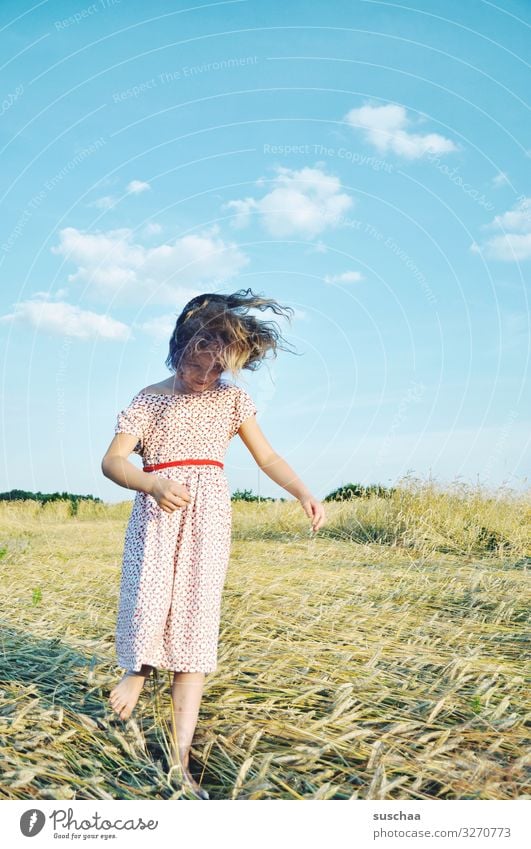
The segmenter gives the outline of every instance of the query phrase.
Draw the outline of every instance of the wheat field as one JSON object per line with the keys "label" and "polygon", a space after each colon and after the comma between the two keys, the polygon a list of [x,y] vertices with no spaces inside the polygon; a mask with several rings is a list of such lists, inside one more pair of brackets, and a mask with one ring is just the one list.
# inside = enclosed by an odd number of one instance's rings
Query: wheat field
{"label": "wheat field", "polygon": [[[308,520],[297,502],[233,502],[233,543],[223,600],[217,673],[207,675],[191,759],[192,771],[215,799],[529,799],[529,585],[531,505],[528,494],[488,493],[458,485],[444,489],[431,482],[405,481],[389,498],[373,497],[326,505],[328,524],[311,537]],[[112,714],[106,699],[123,671],[114,662],[114,631],[124,533],[132,502],[114,505],[80,502],[73,514],[70,501],[39,502],[0,502],[0,542],[2,654],[0,706],[1,758],[0,797],[6,799],[157,799],[186,798],[167,772],[170,712],[169,673],[161,670],[147,682],[131,719],[124,723]]]}

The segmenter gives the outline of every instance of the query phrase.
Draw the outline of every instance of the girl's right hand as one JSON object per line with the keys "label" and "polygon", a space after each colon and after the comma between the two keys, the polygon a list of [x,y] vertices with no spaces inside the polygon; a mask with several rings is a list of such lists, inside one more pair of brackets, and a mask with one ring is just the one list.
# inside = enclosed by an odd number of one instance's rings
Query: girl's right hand
{"label": "girl's right hand", "polygon": [[173,513],[176,509],[186,507],[191,500],[190,495],[186,486],[165,478],[155,476],[152,481],[149,494],[151,494],[161,509],[168,513]]}

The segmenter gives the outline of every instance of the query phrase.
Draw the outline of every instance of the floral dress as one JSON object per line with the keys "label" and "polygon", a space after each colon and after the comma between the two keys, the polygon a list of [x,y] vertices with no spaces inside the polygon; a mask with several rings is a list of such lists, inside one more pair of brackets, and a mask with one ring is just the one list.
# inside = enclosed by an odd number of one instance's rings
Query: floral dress
{"label": "floral dress", "polygon": [[212,460],[212,464],[190,463],[146,471],[186,485],[191,498],[186,506],[167,514],[157,503],[154,497],[143,491],[137,491],[125,534],[116,631],[116,648],[119,665],[126,669],[139,671],[144,663],[162,669],[206,673],[216,671],[221,601],[230,552],[231,532],[231,504],[229,486],[223,470],[223,461],[229,442],[246,419],[258,411],[246,389],[221,380],[216,387],[198,394],[168,394],[141,392],[134,396],[129,406],[118,414],[115,433],[126,433],[139,437],[134,452],[142,456],[144,468],[179,460]]}

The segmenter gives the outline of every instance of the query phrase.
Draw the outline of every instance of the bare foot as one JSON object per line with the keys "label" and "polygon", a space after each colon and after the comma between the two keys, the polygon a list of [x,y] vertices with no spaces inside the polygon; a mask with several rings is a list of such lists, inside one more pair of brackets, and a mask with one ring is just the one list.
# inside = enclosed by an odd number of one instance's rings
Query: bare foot
{"label": "bare foot", "polygon": [[209,793],[199,785],[190,772],[189,767],[188,758],[184,759],[176,757],[174,746],[172,749],[172,760],[170,766],[170,772],[173,772],[184,785],[188,785],[199,798],[204,799],[209,799]]}
{"label": "bare foot", "polygon": [[109,701],[116,714],[124,721],[129,718],[137,702],[146,679],[150,675],[152,667],[142,666],[141,672],[137,672],[129,670],[124,675],[116,687],[111,691]]}

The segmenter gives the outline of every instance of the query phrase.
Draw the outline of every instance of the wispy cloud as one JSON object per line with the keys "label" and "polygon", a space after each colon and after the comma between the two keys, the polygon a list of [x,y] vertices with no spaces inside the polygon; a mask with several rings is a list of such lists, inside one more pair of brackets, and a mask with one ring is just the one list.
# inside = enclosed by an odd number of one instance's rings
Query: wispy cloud
{"label": "wispy cloud", "polygon": [[97,208],[106,210],[111,209],[117,204],[118,198],[114,196],[106,195],[108,196],[103,196],[88,204]]}
{"label": "wispy cloud", "polygon": [[139,194],[146,191],[151,189],[150,183],[143,181],[138,180],[134,180],[129,182],[126,188],[127,192],[131,194]]}
{"label": "wispy cloud", "polygon": [[506,172],[499,172],[491,181],[493,186],[497,188],[505,186],[510,185],[510,181]]}
{"label": "wispy cloud", "polygon": [[471,246],[471,251],[477,253],[484,251],[487,257],[507,261],[517,261],[531,258],[531,197],[520,197],[514,206],[503,214],[495,216],[492,222],[484,226],[488,229],[496,227],[504,231],[502,235],[491,237],[480,247],[475,241]]}
{"label": "wispy cloud", "polygon": [[237,274],[250,261],[236,244],[227,242],[218,236],[219,227],[215,225],[199,234],[192,234],[152,247],[146,247],[135,240],[132,229],[121,228],[104,232],[87,233],[70,226],[59,232],[59,245],[50,248],[55,253],[78,265],[76,271],[68,275],[68,283],[86,282],[96,294],[107,297],[111,295],[141,303],[147,299],[152,303],[171,303],[192,297],[190,290],[223,283]]}
{"label": "wispy cloud", "polygon": [[[272,236],[280,238],[294,236],[313,238],[329,227],[335,226],[334,219],[338,218],[353,205],[353,199],[347,194],[341,191],[341,183],[338,177],[328,174],[319,167],[305,167],[299,170],[294,170],[281,166],[276,166],[277,176],[272,180],[274,188],[259,199],[250,197],[230,201],[223,205],[223,209],[235,210],[235,214],[231,222],[233,227],[240,228],[248,226],[252,213]],[[266,185],[265,178],[256,181],[258,186]]]}
{"label": "wispy cloud", "polygon": [[[89,203],[88,206],[108,210],[114,208],[123,198],[117,195],[105,195]],[[148,182],[139,180],[132,180],[126,185],[124,195],[133,195],[140,194],[151,189],[151,185]]]}
{"label": "wispy cloud", "polygon": [[396,104],[390,104],[379,106],[367,104],[361,107],[351,109],[343,118],[353,129],[363,129],[367,141],[382,153],[391,152],[409,159],[421,158],[425,153],[430,152],[441,154],[456,151],[457,147],[451,140],[437,133],[431,133],[423,134],[410,131],[407,126],[412,122],[403,106]]}
{"label": "wispy cloud", "polygon": [[[14,312],[0,316],[0,323],[15,323],[28,326],[52,335],[62,336],[69,335],[79,339],[92,339],[96,338],[123,341],[130,337],[131,332],[128,326],[105,315],[85,310],[62,301],[41,300],[37,295],[36,298],[14,304]],[[42,297],[44,293],[37,293]]]}
{"label": "wispy cloud", "polygon": [[344,283],[357,282],[363,280],[363,276],[360,272],[356,271],[349,271],[334,275],[326,275],[323,280],[327,283]]}

